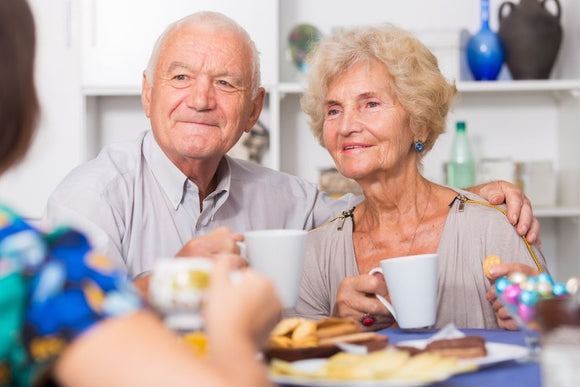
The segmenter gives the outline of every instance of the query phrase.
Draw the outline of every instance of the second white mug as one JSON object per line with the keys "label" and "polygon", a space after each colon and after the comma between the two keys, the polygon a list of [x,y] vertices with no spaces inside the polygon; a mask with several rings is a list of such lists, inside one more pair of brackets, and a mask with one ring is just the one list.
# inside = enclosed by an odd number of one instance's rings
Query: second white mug
{"label": "second white mug", "polygon": [[278,295],[282,302],[284,308],[291,308],[296,305],[299,287],[302,276],[304,253],[307,231],[295,229],[275,229],[273,230],[257,230],[244,233],[245,241],[242,245],[245,255],[251,267],[269,277],[274,284]]}
{"label": "second white mug", "polygon": [[418,255],[393,258],[381,260],[381,266],[371,270],[369,274],[379,272],[383,273],[391,300],[390,304],[382,295],[375,295],[387,308],[393,315],[401,329],[412,329],[425,328],[434,325],[436,320],[438,268],[438,254],[423,254]]}

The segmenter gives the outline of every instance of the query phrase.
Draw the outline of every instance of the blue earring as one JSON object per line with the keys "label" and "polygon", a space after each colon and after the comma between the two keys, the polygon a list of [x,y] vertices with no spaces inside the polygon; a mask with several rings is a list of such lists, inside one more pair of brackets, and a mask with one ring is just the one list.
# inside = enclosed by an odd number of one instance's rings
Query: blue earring
{"label": "blue earring", "polygon": [[416,142],[415,140],[414,146],[415,150],[419,153],[424,149],[424,144],[421,140],[417,140]]}

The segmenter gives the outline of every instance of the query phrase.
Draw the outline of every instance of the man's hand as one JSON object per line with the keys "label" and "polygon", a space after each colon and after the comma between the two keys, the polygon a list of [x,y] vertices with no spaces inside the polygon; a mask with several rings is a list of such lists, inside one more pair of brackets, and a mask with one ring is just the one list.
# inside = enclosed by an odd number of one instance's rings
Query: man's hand
{"label": "man's hand", "polygon": [[495,205],[505,203],[507,208],[507,216],[510,223],[516,227],[518,234],[525,236],[529,243],[535,243],[539,247],[541,246],[540,233],[540,226],[539,222],[533,215],[532,205],[530,201],[518,187],[513,184],[506,181],[494,181],[489,183],[483,184],[469,188],[469,191],[477,194]]}
{"label": "man's hand", "polygon": [[539,273],[537,268],[518,263],[502,263],[494,265],[490,268],[489,272],[491,276],[491,286],[486,294],[486,298],[491,304],[497,319],[498,325],[501,328],[509,330],[518,330],[519,328],[517,324],[513,319],[501,301],[497,296],[494,284],[497,279],[504,276],[508,276],[515,272],[520,272],[528,276],[537,276]]}
{"label": "man's hand", "polygon": [[237,243],[243,241],[244,239],[243,235],[234,232],[226,227],[220,227],[206,235],[191,239],[177,252],[176,257],[190,257],[197,256],[210,257],[217,254],[232,254],[239,255],[240,251],[239,247]]}

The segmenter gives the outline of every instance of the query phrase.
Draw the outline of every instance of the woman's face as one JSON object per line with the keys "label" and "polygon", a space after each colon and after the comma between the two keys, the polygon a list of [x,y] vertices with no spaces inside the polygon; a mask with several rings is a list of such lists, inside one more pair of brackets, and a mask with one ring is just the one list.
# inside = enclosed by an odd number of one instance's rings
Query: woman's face
{"label": "woman's face", "polygon": [[385,173],[394,174],[404,173],[411,163],[415,164],[415,157],[412,151],[413,134],[409,127],[409,116],[394,96],[390,89],[391,78],[385,65],[377,61],[356,64],[336,77],[330,82],[324,107],[325,113],[323,128],[324,142],[338,169],[343,175],[361,182],[365,180],[374,180]]}

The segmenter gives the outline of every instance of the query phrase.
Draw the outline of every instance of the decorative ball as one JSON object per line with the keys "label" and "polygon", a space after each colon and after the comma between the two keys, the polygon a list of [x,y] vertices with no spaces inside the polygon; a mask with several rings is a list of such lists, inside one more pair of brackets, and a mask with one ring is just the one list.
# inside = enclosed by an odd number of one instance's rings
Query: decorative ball
{"label": "decorative ball", "polygon": [[533,307],[523,304],[519,304],[517,308],[517,313],[521,320],[525,323],[527,323],[531,321],[535,318],[535,310]]}
{"label": "decorative ball", "polygon": [[576,277],[571,277],[566,283],[566,288],[569,294],[574,295],[577,293],[580,286],[580,278]]}
{"label": "decorative ball", "polygon": [[322,35],[320,31],[315,26],[308,24],[299,24],[292,28],[288,36],[288,42],[289,52],[293,62],[300,71],[305,72],[307,71],[306,57],[311,50],[315,43],[319,41]]}
{"label": "decorative ball", "polygon": [[540,294],[536,291],[522,290],[519,296],[519,301],[523,304],[529,306],[533,306],[538,302],[540,298]]}
{"label": "decorative ball", "polygon": [[521,284],[527,280],[527,276],[524,274],[520,272],[515,272],[511,274],[510,274],[508,278],[514,283],[517,284]]}
{"label": "decorative ball", "polygon": [[511,284],[506,287],[506,288],[503,293],[503,299],[508,303],[512,305],[513,305],[517,304],[521,290],[520,286],[517,284]]}
{"label": "decorative ball", "polygon": [[526,281],[520,285],[522,289],[522,290],[533,291],[538,291],[538,283],[536,279],[536,281],[532,281],[530,280],[535,279],[535,277],[531,277]]}
{"label": "decorative ball", "polygon": [[552,294],[552,284],[549,282],[544,282],[540,281],[538,284],[538,291],[541,295],[543,297],[547,298],[551,296]]}
{"label": "decorative ball", "polygon": [[551,285],[555,284],[554,283],[554,281],[551,276],[547,273],[540,273],[537,277],[539,283],[548,283]]}
{"label": "decorative ball", "polygon": [[561,297],[567,295],[568,293],[565,283],[558,282],[553,285],[552,289],[554,296],[559,297]]}
{"label": "decorative ball", "polygon": [[506,277],[501,277],[496,280],[495,285],[496,293],[499,295],[501,295],[510,284],[512,284],[512,282]]}

